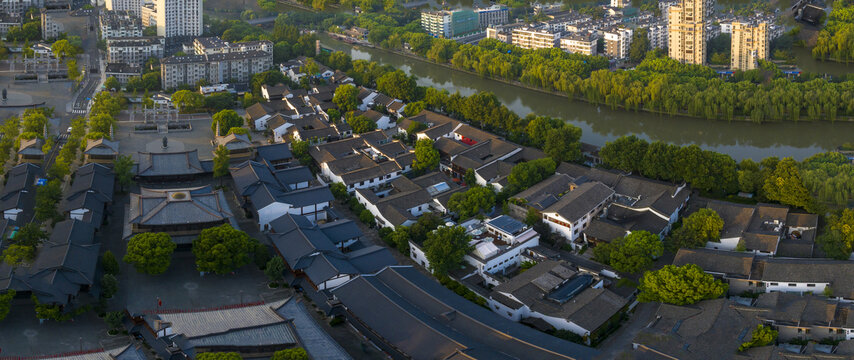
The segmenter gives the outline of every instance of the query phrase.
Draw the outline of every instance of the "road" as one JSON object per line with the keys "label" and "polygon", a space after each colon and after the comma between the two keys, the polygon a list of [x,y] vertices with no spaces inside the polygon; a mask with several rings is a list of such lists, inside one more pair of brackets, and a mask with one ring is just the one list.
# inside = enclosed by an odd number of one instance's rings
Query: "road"
{"label": "road", "polygon": [[[97,30],[92,30],[97,28],[97,13],[94,13],[89,16],[87,31],[81,35],[83,46],[83,57],[87,60],[84,62],[86,69],[82,86],[75,99],[72,110],[72,114],[82,115],[87,112],[89,99],[94,95],[101,83],[102,72],[100,51],[97,47]],[[96,69],[97,73],[92,73],[92,69]]]}

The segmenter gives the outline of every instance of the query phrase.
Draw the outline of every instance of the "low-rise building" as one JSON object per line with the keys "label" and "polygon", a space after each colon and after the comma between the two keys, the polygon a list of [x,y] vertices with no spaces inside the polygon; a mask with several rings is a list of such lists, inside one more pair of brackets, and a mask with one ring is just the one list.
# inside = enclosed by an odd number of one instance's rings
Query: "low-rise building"
{"label": "low-rise building", "polygon": [[361,134],[352,138],[314,146],[310,148],[310,154],[320,166],[322,176],[332,182],[338,182],[344,184],[349,192],[353,192],[357,189],[377,189],[410,171],[415,154],[399,141],[392,140],[381,131],[377,130],[373,132]]}
{"label": "low-rise building", "polygon": [[[89,292],[95,284],[100,245],[94,241],[94,227],[84,222],[71,219],[54,224],[52,234],[39,247],[36,257],[29,263],[16,268],[4,263],[0,263],[0,291],[14,290],[20,295],[32,295],[42,304],[64,306],[76,301],[81,294]],[[3,224],[2,235],[6,236],[6,224]]]}
{"label": "low-rise building", "polygon": [[741,246],[747,251],[762,255],[775,256],[780,240],[784,237],[789,208],[785,206],[766,204],[759,204],[754,206],[718,201],[709,201],[707,207],[717,213],[724,220],[724,227],[721,232],[720,240],[716,242],[710,242],[706,243],[707,248],[733,251]]}
{"label": "low-rise building", "polygon": [[241,304],[220,308],[184,310],[171,309],[167,311],[159,309],[141,314],[134,312],[130,314],[140,321],[142,330],[147,331],[155,346],[172,349],[176,356],[189,357],[208,352],[218,352],[226,349],[247,358],[268,357],[276,351],[299,347],[300,342],[293,320],[287,314],[300,313],[299,305],[292,297],[267,303],[262,302],[258,303]]}
{"label": "low-rise building", "polygon": [[574,242],[587,227],[592,219],[599,216],[605,209],[607,204],[613,199],[616,194],[614,190],[597,181],[582,183],[564,195],[542,211],[543,222],[547,224],[551,230],[566,238],[570,242]]}
{"label": "low-rise building", "polygon": [[397,263],[387,247],[372,245],[356,250],[345,252],[350,246],[357,243],[362,234],[357,225],[350,220],[339,220],[319,225],[313,224],[301,216],[288,214],[277,219],[272,223],[270,237],[279,255],[284,259],[286,264],[298,277],[307,279],[313,288],[320,291],[333,289],[361,274],[374,273],[385,267]]}
{"label": "low-rise building", "polygon": [[130,198],[129,213],[128,217],[131,228],[131,233],[152,232],[164,232],[172,236],[172,240],[181,245],[189,245],[192,241],[202,230],[224,224],[235,224],[231,210],[222,190],[215,190],[210,186],[169,189],[155,189],[142,187],[139,194],[131,193]]}
{"label": "low-rise building", "polygon": [[107,63],[122,63],[132,65],[142,66],[150,58],[162,58],[164,54],[165,39],[161,37],[136,37],[132,38],[110,38],[106,40],[107,46]]}
{"label": "low-rise building", "polygon": [[59,205],[59,209],[71,219],[82,221],[92,225],[95,229],[99,229],[113,200],[115,176],[110,168],[99,164],[90,163],[80,167],[77,171],[73,182],[65,198]]}
{"label": "low-rise building", "polygon": [[507,270],[520,266],[522,262],[522,255],[526,249],[538,246],[540,235],[534,229],[507,215],[501,215],[484,222],[482,227],[475,229],[472,233],[472,240],[470,244],[473,250],[464,256],[464,261],[477,269],[477,274],[493,285],[498,285],[488,274],[505,274]]}
{"label": "low-rise building", "polygon": [[175,182],[192,180],[201,175],[205,174],[212,173],[212,161],[202,162],[198,159],[198,150],[188,150],[190,151],[170,152],[140,152],[138,156],[139,161],[138,163],[136,176],[140,181],[149,182]]}
{"label": "low-rise building", "polygon": [[[410,266],[390,266],[375,274],[359,276],[332,290],[336,303],[349,322],[383,351],[394,358],[443,359],[462,356],[479,359],[497,359],[510,358],[535,360],[550,359],[593,359],[597,354],[597,350],[544,334],[533,329],[500,317],[481,307],[459,296]],[[430,319],[443,319],[436,322]]]}
{"label": "low-rise building", "polygon": [[598,337],[612,324],[620,321],[619,315],[629,304],[629,300],[603,287],[605,281],[591,274],[583,273],[567,264],[556,261],[543,261],[505,282],[495,286],[488,300],[489,306],[495,313],[514,321],[529,322],[533,319],[538,319],[550,325],[553,329],[569,331],[581,337],[590,344],[591,340]]}
{"label": "low-rise building", "polygon": [[17,152],[18,156],[18,163],[30,163],[41,164],[45,157],[45,154],[43,150],[44,142],[41,138],[37,137],[30,139],[21,139],[19,148]]}
{"label": "low-rise building", "polygon": [[327,185],[318,185],[308,168],[302,166],[277,170],[259,162],[249,161],[231,169],[231,175],[235,185],[235,191],[239,198],[242,207],[253,212],[258,222],[259,228],[266,231],[270,229],[270,223],[276,219],[286,214],[303,216],[313,222],[327,219],[327,211],[334,199]]}
{"label": "low-rise building", "polygon": [[448,213],[447,203],[451,195],[464,189],[444,174],[438,172],[434,172],[416,178],[398,177],[376,192],[371,189],[359,188],[355,189],[355,195],[359,202],[375,216],[376,222],[379,227],[386,227],[409,226],[416,222],[418,217],[425,213],[431,212],[443,215]]}
{"label": "low-rise building", "polygon": [[9,170],[4,188],[0,194],[0,212],[2,212],[4,220],[25,222],[30,221],[34,215],[36,179],[42,176],[42,170],[40,166],[29,163],[22,163]]}
{"label": "low-rise building", "polygon": [[105,138],[101,138],[99,139],[87,139],[87,144],[84,150],[84,163],[112,164],[119,156],[119,141],[112,141]]}

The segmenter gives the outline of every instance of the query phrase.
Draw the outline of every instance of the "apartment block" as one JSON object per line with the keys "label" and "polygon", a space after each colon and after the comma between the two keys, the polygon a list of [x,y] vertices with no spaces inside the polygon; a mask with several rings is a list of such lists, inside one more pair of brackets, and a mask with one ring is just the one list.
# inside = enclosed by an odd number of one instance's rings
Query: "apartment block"
{"label": "apartment block", "polygon": [[[5,36],[11,28],[16,27],[22,26],[22,17],[18,15],[12,14],[0,14],[0,35]],[[47,33],[43,31],[43,34],[47,34]],[[45,36],[46,39],[50,37]]]}
{"label": "apartment block", "polygon": [[143,26],[146,27],[152,26],[156,26],[156,9],[155,4],[146,4],[142,6],[140,10],[140,14]]}
{"label": "apartment block", "polygon": [[554,32],[527,27],[522,27],[520,28],[513,29],[511,43],[522,48],[529,49],[540,49],[558,47],[561,36],[561,32]]}
{"label": "apartment block", "polygon": [[561,37],[560,42],[560,48],[565,51],[571,53],[575,53],[593,56],[597,55],[597,48],[599,36],[596,32],[586,31],[587,32],[574,33]]}
{"label": "apartment block", "polygon": [[203,31],[203,0],[156,0],[155,4],[157,35],[169,38],[174,37],[191,37],[200,36]]}
{"label": "apartment block", "polygon": [[668,13],[668,27],[669,35],[668,44],[669,56],[683,63],[694,64],[704,64],[706,55],[706,35],[705,22],[712,8],[712,0],[679,0],[677,5],[670,7]]}
{"label": "apartment block", "polygon": [[455,10],[453,11],[444,10],[440,11],[425,11],[421,13],[421,24],[425,31],[434,36],[446,38],[453,38],[477,31],[480,27],[478,14],[471,10]]}
{"label": "apartment block", "polygon": [[668,25],[666,21],[653,21],[651,22],[644,22],[639,24],[638,26],[647,30],[647,36],[650,42],[650,47],[652,48],[663,49],[668,47]]}
{"label": "apartment block", "polygon": [[141,8],[143,4],[143,0],[105,0],[105,5],[107,10],[116,11],[126,11],[131,13],[135,15],[135,16],[139,16]]}
{"label": "apartment block", "polygon": [[108,63],[122,63],[141,66],[151,57],[158,58],[162,58],[164,54],[165,39],[161,37],[135,37],[133,38],[123,38],[107,39],[107,55]]}
{"label": "apartment block", "polygon": [[[248,45],[252,48],[267,49],[271,51],[256,50],[232,51],[230,46],[228,51],[206,53],[205,51],[214,49],[200,45],[201,53],[183,56],[175,56],[164,58],[161,62],[161,76],[164,88],[171,89],[183,84],[193,84],[203,79],[212,84],[218,84],[230,82],[244,83],[249,81],[253,74],[269,70],[273,65],[272,43],[268,41],[261,41],[254,45]],[[202,40],[200,44],[208,41]]]}
{"label": "apartment block", "polygon": [[474,10],[477,15],[480,28],[486,28],[492,25],[500,25],[508,23],[509,14],[509,10],[507,6],[496,4],[486,8],[478,8]]}
{"label": "apartment block", "polygon": [[[56,38],[64,31],[64,27],[62,23],[57,22],[53,15],[45,11],[41,11],[41,25],[42,35],[44,39],[52,39]],[[5,34],[9,29],[2,29],[2,25],[0,25],[0,33]],[[5,20],[9,17],[6,15],[1,17],[4,24],[8,22]],[[18,18],[18,25],[20,25],[20,18]]]}
{"label": "apartment block", "polygon": [[0,13],[23,15],[25,11],[31,7],[37,7],[39,8],[44,7],[44,0],[0,0]]}
{"label": "apartment block", "polygon": [[733,22],[732,27],[731,64],[732,69],[748,70],[757,68],[759,59],[766,60],[769,55],[769,27],[767,23],[749,24],[750,23]]}
{"label": "apartment block", "polygon": [[125,10],[117,10],[115,11],[104,11],[99,17],[99,26],[101,34],[101,39],[118,38],[133,38],[142,36],[142,24],[140,18],[133,13]]}
{"label": "apartment block", "polygon": [[623,28],[612,28],[604,31],[605,47],[605,54],[610,57],[616,59],[624,59],[629,57],[629,47],[631,43],[633,31],[631,29]]}
{"label": "apartment block", "polygon": [[218,37],[207,37],[203,38],[196,38],[193,42],[193,49],[196,55],[202,55],[221,54],[254,51],[261,51],[271,53],[273,52],[273,43],[270,41],[252,41],[236,43],[231,43],[224,41]]}

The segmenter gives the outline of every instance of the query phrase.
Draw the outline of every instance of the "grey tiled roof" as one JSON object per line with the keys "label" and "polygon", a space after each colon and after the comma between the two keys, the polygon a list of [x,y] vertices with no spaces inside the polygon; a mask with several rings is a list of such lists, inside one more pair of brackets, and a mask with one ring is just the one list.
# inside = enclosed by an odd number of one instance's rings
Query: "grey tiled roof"
{"label": "grey tiled roof", "polygon": [[104,138],[95,140],[91,139],[87,139],[87,145],[84,153],[88,155],[118,155],[119,151],[119,141],[111,141]]}
{"label": "grey tiled roof", "polygon": [[170,323],[174,333],[183,335],[189,338],[195,338],[225,333],[231,331],[267,325],[283,323],[287,320],[283,318],[275,310],[291,299],[285,299],[273,303],[219,310],[176,313],[164,313],[158,314],[148,320],[152,326],[155,318]]}
{"label": "grey tiled roof", "polygon": [[141,194],[131,194],[130,213],[129,218],[131,223],[146,225],[175,225],[220,222],[231,218],[232,214],[223,192],[219,190],[214,190],[209,186],[204,187],[177,189],[155,189],[141,188]]}
{"label": "grey tiled roof", "polygon": [[751,276],[751,272],[755,255],[750,253],[710,250],[711,249],[683,249],[678,250],[672,265],[681,266],[688,264],[695,264],[702,268],[704,271],[724,274],[728,277],[735,278],[749,279]]}
{"label": "grey tiled roof", "polygon": [[555,212],[570,221],[576,221],[613,195],[614,191],[606,186],[599,182],[587,182],[579,186],[565,195],[556,202],[547,208],[544,212]]}
{"label": "grey tiled roof", "polygon": [[410,357],[418,359],[453,358],[454,354],[463,353],[478,359],[585,359],[594,357],[598,351],[549,336],[503,318],[462,298],[411,267],[387,267],[375,275],[363,275],[331,291],[346,309],[386,342]]}
{"label": "grey tiled roof", "polygon": [[139,157],[138,176],[144,177],[155,176],[176,176],[202,174],[205,170],[200,163],[197,150],[167,153],[156,153],[140,152]]}

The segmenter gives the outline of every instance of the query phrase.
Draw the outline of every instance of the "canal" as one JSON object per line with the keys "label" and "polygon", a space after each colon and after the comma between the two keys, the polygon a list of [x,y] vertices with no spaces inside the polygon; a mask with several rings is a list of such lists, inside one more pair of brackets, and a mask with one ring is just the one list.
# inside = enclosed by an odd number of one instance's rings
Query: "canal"
{"label": "canal", "polygon": [[791,122],[756,124],[745,122],[728,122],[615,110],[515,86],[446,68],[432,63],[411,58],[387,51],[344,43],[320,34],[321,44],[328,48],[348,53],[355,59],[371,60],[397,68],[417,77],[419,85],[445,89],[451,92],[459,91],[463,95],[469,95],[478,91],[491,91],[510,109],[522,117],[532,113],[560,118],[583,129],[583,141],[600,146],[620,136],[634,134],[650,141],[662,141],[679,145],[697,144],[703,148],[731,155],[737,160],[748,158],[756,160],[771,156],[805,158],[817,153],[832,149],[844,142],[854,142],[854,123],[806,122]]}

